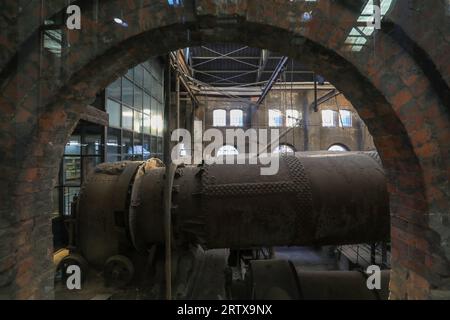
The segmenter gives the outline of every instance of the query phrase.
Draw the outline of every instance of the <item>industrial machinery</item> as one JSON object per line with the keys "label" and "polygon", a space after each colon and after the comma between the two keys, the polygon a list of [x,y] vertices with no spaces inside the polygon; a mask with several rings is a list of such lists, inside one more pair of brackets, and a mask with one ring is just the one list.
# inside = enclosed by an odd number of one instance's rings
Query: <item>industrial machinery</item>
{"label": "industrial machinery", "polygon": [[[171,297],[172,279],[175,268],[181,268],[180,263],[174,263],[173,255],[183,256],[175,252],[184,252],[198,246],[204,249],[227,248],[231,250],[257,249],[275,246],[337,245],[380,241],[389,239],[389,217],[388,196],[383,169],[376,153],[352,152],[348,153],[312,152],[281,156],[278,174],[269,176],[260,175],[261,164],[203,165],[196,166],[172,165],[166,167],[159,161],[106,163],[99,165],[82,188],[74,204],[71,228],[71,254],[68,258],[98,269],[102,268],[106,279],[117,285],[125,285],[147,269],[148,259],[157,259],[156,248],[165,248],[165,253],[159,256],[165,266],[166,296]],[[258,262],[251,262],[248,267],[253,270],[250,274],[261,273]],[[280,293],[284,297],[298,298],[302,295]],[[298,279],[305,283],[305,275],[298,275]],[[355,280],[354,276],[345,276]]]}

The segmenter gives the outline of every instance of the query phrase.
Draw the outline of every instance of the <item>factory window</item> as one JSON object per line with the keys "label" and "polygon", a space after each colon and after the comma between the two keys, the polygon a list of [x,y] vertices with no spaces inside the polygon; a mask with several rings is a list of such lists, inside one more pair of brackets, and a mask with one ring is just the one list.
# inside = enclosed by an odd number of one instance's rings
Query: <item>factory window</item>
{"label": "factory window", "polygon": [[276,154],[284,154],[282,155],[290,154],[294,154],[295,152],[294,148],[290,146],[285,144],[281,144],[273,150],[273,153]]}
{"label": "factory window", "polygon": [[226,126],[226,110],[220,109],[218,109],[213,111],[213,126],[220,127]]}
{"label": "factory window", "polygon": [[133,89],[133,83],[125,78],[123,78],[122,85],[122,102],[126,104],[131,107],[132,105],[133,107],[133,94],[134,96]]}
{"label": "factory window", "polygon": [[321,115],[322,113],[322,126],[325,127],[336,127],[336,118],[337,112],[332,110],[322,110]]}
{"label": "factory window", "polygon": [[352,115],[351,111],[347,110],[340,110],[339,113],[339,119],[340,117],[339,125],[342,127],[352,127]]}
{"label": "factory window", "polygon": [[341,144],[335,144],[331,146],[328,149],[328,151],[339,152],[345,152],[349,151],[349,148]]}
{"label": "factory window", "polygon": [[[152,59],[133,68],[129,69],[127,73],[109,85],[106,89],[106,110],[109,115],[109,126],[120,129],[116,131],[109,128],[107,137],[108,145],[106,159],[109,162],[131,159],[139,160],[154,157],[162,158],[163,147],[164,113],[164,94],[163,85],[164,81],[163,66],[157,59]],[[120,151],[115,150],[115,144],[120,144]]]}
{"label": "factory window", "polygon": [[58,187],[59,191],[59,202],[60,212],[64,215],[70,215],[70,205],[74,196],[78,194],[81,185],[87,176],[93,171],[95,167],[103,161],[104,150],[103,139],[103,128],[104,127],[83,121],[81,121],[70,138],[65,147],[60,171]]}
{"label": "factory window", "polygon": [[238,109],[236,109],[230,111],[230,126],[239,127],[243,126],[243,111]]}
{"label": "factory window", "polygon": [[223,156],[237,155],[239,154],[238,150],[234,147],[230,145],[224,145],[226,146],[222,146],[217,152],[217,155],[218,157]]}
{"label": "factory window", "polygon": [[121,125],[121,108],[120,104],[113,100],[109,99],[108,98],[106,105],[106,111],[109,115],[109,125],[115,127],[120,127]]}
{"label": "factory window", "polygon": [[269,109],[269,117],[268,122],[270,127],[278,127],[282,126],[283,122],[282,112],[281,114],[280,110],[274,109]]}
{"label": "factory window", "polygon": [[123,128],[130,130],[133,130],[133,110],[127,107],[123,106],[122,109],[122,124]]}
{"label": "factory window", "polygon": [[301,119],[301,117],[299,111],[293,109],[290,109],[286,110],[286,126],[289,127],[294,127],[298,126]]}
{"label": "factory window", "polygon": [[107,96],[118,100],[120,101],[121,99],[121,78],[118,78],[106,88],[106,92]]}
{"label": "factory window", "polygon": [[115,162],[120,161],[122,160],[121,155],[121,130],[118,129],[108,128],[106,142],[107,147],[106,152],[107,150],[107,157],[106,161],[109,162]]}

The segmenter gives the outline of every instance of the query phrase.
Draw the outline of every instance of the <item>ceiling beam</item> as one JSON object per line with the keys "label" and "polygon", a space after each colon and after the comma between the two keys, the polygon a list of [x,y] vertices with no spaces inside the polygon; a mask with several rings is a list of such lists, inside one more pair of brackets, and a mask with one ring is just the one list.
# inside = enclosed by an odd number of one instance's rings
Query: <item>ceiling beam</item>
{"label": "ceiling beam", "polygon": [[279,62],[276,68],[272,74],[269,80],[256,104],[257,107],[259,107],[266,97],[268,93],[272,88],[275,83],[278,79],[286,64],[288,60],[288,57],[283,57]]}
{"label": "ceiling beam", "polygon": [[335,89],[333,89],[321,97],[317,100],[317,106],[315,102],[314,102],[310,104],[309,109],[311,109],[315,108],[324,103],[342,94],[338,91]]}
{"label": "ceiling beam", "polygon": [[[194,69],[194,71],[210,73],[234,73],[253,72],[258,72],[258,70],[202,70]],[[286,71],[285,70],[286,74],[313,74],[313,72],[307,71]],[[275,70],[265,70],[260,73],[268,73],[272,74]]]}
{"label": "ceiling beam", "polygon": [[[226,59],[230,58],[230,55],[244,50],[248,48],[248,46],[242,47],[238,49],[232,51],[225,54],[222,54],[215,51],[205,46],[202,46],[202,48],[211,52],[212,51],[213,53],[219,55],[217,56],[197,64],[193,65],[194,68],[201,65],[206,64],[219,59]],[[195,57],[192,58],[195,59]]]}
{"label": "ceiling beam", "polygon": [[[243,61],[240,60],[231,56],[230,56],[233,52],[225,54],[221,54],[221,53],[207,47],[203,46],[201,47],[215,54],[217,54],[226,59],[235,61],[236,62],[247,65],[257,68],[258,66],[258,65],[250,63]],[[247,46],[246,48],[248,48]],[[203,63],[205,63],[204,61]]]}

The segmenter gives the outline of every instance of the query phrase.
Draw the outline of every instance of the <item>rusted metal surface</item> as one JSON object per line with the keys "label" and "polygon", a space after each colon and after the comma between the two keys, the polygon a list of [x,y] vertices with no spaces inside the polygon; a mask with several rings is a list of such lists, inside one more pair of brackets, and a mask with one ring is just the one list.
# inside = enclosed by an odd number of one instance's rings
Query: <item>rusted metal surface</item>
{"label": "rusted metal surface", "polygon": [[332,300],[387,300],[389,297],[389,287],[390,271],[384,270],[380,272],[379,288],[369,289],[367,285],[368,274],[358,271],[297,271],[291,262],[286,260],[256,260],[251,262],[249,272],[245,279],[246,283],[246,295],[252,299],[259,300]]}
{"label": "rusted metal surface", "polygon": [[80,194],[77,205],[77,248],[88,261],[94,266],[103,267],[104,262],[111,256],[115,255],[120,251],[126,250],[130,246],[127,234],[129,226],[127,222],[129,203],[129,194],[136,171],[144,163],[140,162],[120,162],[122,163],[106,164],[99,165],[82,188]]}
{"label": "rusted metal surface", "polygon": [[[87,252],[98,261],[118,252],[118,243],[122,243],[122,235],[126,234],[136,249],[144,251],[156,244],[164,244],[164,207],[163,190],[166,179],[173,178],[171,212],[174,246],[190,243],[200,244],[206,248],[246,248],[267,246],[352,244],[385,240],[389,238],[389,218],[388,195],[382,166],[370,156],[364,153],[321,153],[302,153],[281,158],[278,174],[271,176],[260,176],[261,165],[220,165],[180,167],[168,178],[165,168],[148,166],[142,163],[126,164],[130,169],[121,171],[114,168],[96,172],[81,192],[78,209],[80,217],[80,238],[82,250]],[[117,227],[114,218],[121,209],[125,215],[124,231]]]}

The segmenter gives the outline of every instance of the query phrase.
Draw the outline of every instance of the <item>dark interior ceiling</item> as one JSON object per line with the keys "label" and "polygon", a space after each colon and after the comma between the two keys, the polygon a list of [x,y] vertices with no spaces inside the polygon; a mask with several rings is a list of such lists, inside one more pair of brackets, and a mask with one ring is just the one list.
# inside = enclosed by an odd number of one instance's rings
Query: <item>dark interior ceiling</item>
{"label": "dark interior ceiling", "polygon": [[[201,86],[225,87],[248,86],[256,86],[265,87],[268,83],[272,84],[277,81],[292,82],[311,82],[315,79],[320,82],[325,80],[319,76],[315,78],[314,73],[301,63],[301,61],[295,61],[284,57],[279,54],[256,48],[252,48],[238,44],[222,44],[210,44],[199,47],[193,47],[186,50],[185,55],[193,76]],[[369,1],[378,2],[375,0],[328,0],[336,2],[350,10],[358,13],[363,11]],[[361,50],[365,42],[362,38],[366,38],[370,35],[365,35],[360,33],[349,38],[349,45],[352,50]],[[380,0],[383,5],[390,4],[391,0]],[[356,38],[357,42],[352,42],[353,38]],[[352,32],[357,31],[353,27]],[[358,30],[362,30],[360,26]]]}
{"label": "dark interior ceiling", "polygon": [[[209,44],[204,46],[191,48],[185,53],[190,67],[195,78],[200,82],[212,86],[221,86],[225,87],[232,86],[262,85],[269,81],[283,57],[280,55],[264,50],[245,46],[237,44]],[[280,74],[279,78],[288,82],[306,82],[313,81],[313,73],[304,66],[298,61],[288,59],[284,67],[284,71]]]}

